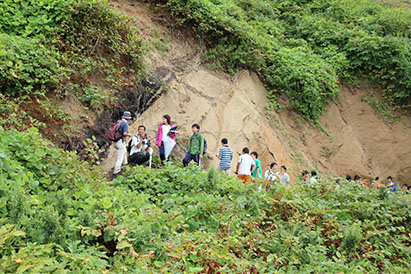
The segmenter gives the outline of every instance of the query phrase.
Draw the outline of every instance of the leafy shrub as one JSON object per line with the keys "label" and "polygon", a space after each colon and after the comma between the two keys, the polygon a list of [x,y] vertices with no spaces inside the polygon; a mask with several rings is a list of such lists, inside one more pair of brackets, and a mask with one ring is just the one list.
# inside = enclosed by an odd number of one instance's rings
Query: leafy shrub
{"label": "leafy shrub", "polygon": [[43,94],[48,86],[56,85],[64,72],[64,71],[59,65],[56,54],[46,48],[37,40],[24,38],[17,36],[12,36],[5,34],[0,34],[0,80],[1,84],[0,93],[16,97],[37,91]]}
{"label": "leafy shrub", "polygon": [[70,0],[54,0],[46,1],[26,0],[22,1],[4,0],[0,4],[0,32],[23,37],[32,37],[48,35],[52,34],[67,19],[67,13],[70,9],[70,4],[74,1]]}
{"label": "leafy shrub", "polygon": [[153,273],[211,272],[215,271],[268,273],[273,272],[403,272],[409,268],[410,250],[408,243],[409,224],[411,219],[409,198],[406,194],[386,192],[383,198],[378,190],[362,188],[350,183],[339,185],[331,180],[313,187],[276,185],[268,192],[256,192],[254,188],[245,186],[236,179],[213,170],[203,171],[194,166],[184,168],[180,165],[168,164],[163,169],[129,168],[124,175],[111,182],[105,180],[99,170],[80,160],[75,154],[61,151],[42,139],[35,129],[20,132],[0,129],[0,234],[0,272],[51,272],[86,271],[92,273],[107,271],[122,273],[135,271]]}
{"label": "leafy shrub", "polygon": [[207,60],[214,62],[217,67],[224,68],[232,74],[239,68],[246,67],[255,70],[267,84],[269,91],[268,97],[273,106],[277,104],[275,95],[286,94],[292,102],[291,106],[311,121],[317,120],[329,98],[334,98],[337,93],[338,77],[347,81],[365,76],[378,82],[384,89],[384,94],[394,103],[405,108],[409,108],[410,92],[410,65],[411,61],[410,46],[410,34],[411,16],[407,9],[393,8],[371,0],[296,1],[238,0],[221,1],[167,0],[151,0],[147,2],[164,3],[176,18],[177,24],[185,24],[189,26],[206,41],[209,48]]}
{"label": "leafy shrub", "polygon": [[[6,0],[0,3],[0,39],[0,91],[3,95],[16,98],[25,95],[47,102],[46,94],[56,94],[63,99],[69,92],[75,92],[85,104],[94,105],[109,101],[112,91],[135,85],[144,75],[144,65],[142,57],[143,48],[141,40],[136,32],[130,25],[130,19],[113,11],[106,1],[85,0],[21,1]],[[34,119],[48,124],[47,117],[55,116],[53,112],[40,113],[40,111],[27,109],[26,113]],[[4,123],[3,125],[12,125],[16,123]],[[104,89],[94,88],[103,85]],[[78,87],[73,91],[72,86]],[[62,127],[63,123],[55,126]]]}

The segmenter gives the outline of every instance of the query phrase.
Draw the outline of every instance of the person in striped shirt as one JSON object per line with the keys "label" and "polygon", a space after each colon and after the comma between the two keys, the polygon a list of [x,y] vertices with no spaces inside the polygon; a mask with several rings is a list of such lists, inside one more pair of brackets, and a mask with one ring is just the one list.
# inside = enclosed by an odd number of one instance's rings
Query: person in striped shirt
{"label": "person in striped shirt", "polygon": [[218,159],[220,159],[219,169],[217,170],[224,172],[225,174],[229,174],[231,167],[231,162],[233,157],[233,153],[231,149],[228,145],[228,141],[225,137],[221,140],[222,146],[219,151],[219,154],[217,155]]}

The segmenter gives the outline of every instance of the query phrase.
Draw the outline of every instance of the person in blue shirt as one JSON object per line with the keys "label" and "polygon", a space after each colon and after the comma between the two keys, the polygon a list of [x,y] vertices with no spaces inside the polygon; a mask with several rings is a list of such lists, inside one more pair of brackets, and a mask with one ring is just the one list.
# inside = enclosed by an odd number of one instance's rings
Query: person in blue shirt
{"label": "person in blue shirt", "polygon": [[233,157],[233,153],[231,148],[228,145],[228,140],[225,138],[224,137],[221,141],[222,146],[219,151],[219,153],[217,156],[217,157],[220,161],[219,166],[219,171],[221,171],[228,175],[230,171],[231,167],[231,162]]}
{"label": "person in blue shirt", "polygon": [[397,185],[392,181],[392,177],[390,176],[387,177],[387,182],[385,184],[386,187],[391,187],[391,191],[394,192],[398,191],[397,190]]}
{"label": "person in blue shirt", "polygon": [[114,146],[118,151],[117,154],[117,158],[114,169],[113,174],[115,176],[116,176],[120,173],[121,169],[121,165],[127,165],[128,163],[127,158],[126,137],[128,136],[132,137],[132,134],[129,133],[129,122],[132,118],[131,114],[129,111],[125,111],[123,114],[122,118],[122,122],[119,127],[118,130],[121,136],[119,140],[115,141]]}

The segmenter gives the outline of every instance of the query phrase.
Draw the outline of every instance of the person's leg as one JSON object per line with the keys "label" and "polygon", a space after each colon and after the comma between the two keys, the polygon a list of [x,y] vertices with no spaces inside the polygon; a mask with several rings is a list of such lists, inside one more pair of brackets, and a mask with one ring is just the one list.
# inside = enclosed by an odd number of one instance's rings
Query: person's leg
{"label": "person's leg", "polygon": [[147,152],[140,152],[140,154],[138,160],[137,165],[141,165],[148,161],[150,156],[151,155]]}
{"label": "person's leg", "polygon": [[128,163],[128,160],[127,149],[125,141],[122,149],[123,151],[124,149],[123,153],[124,157],[123,155],[123,160],[122,164],[125,165],[129,164]]}
{"label": "person's leg", "polygon": [[163,162],[165,159],[165,152],[164,143],[162,140],[161,145],[159,149],[160,153],[160,160]]}
{"label": "person's leg", "polygon": [[130,155],[129,159],[130,163],[132,166],[136,166],[137,162],[137,153],[132,153],[134,154]]}
{"label": "person's leg", "polygon": [[120,172],[121,170],[121,166],[123,162],[127,151],[125,145],[121,139],[114,144],[115,149],[116,147],[117,149],[117,159],[115,165],[113,174],[116,174]]}
{"label": "person's leg", "polygon": [[188,152],[187,152],[183,160],[183,164],[185,168],[186,167],[192,159],[193,159],[191,154]]}
{"label": "person's leg", "polygon": [[200,160],[199,155],[191,155],[191,156],[195,163],[199,166],[200,164]]}
{"label": "person's leg", "polygon": [[231,174],[230,173],[230,168],[226,168],[228,169],[223,169],[223,172],[227,175]]}

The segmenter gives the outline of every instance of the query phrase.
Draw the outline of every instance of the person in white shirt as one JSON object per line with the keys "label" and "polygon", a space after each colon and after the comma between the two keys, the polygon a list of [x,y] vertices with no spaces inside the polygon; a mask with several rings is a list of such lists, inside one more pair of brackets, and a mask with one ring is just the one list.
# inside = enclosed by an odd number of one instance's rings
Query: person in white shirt
{"label": "person in white shirt", "polygon": [[249,154],[249,150],[246,146],[242,151],[243,153],[239,158],[237,165],[235,174],[237,174],[237,177],[244,183],[250,183],[252,182],[251,173],[252,168],[255,164],[254,160],[253,159]]}
{"label": "person in white shirt", "polygon": [[270,183],[270,185],[273,185],[276,180],[280,177],[280,174],[278,170],[278,166],[277,163],[271,163],[270,165],[270,169],[266,171],[264,176],[266,180],[268,180]]}
{"label": "person in white shirt", "polygon": [[129,161],[133,166],[137,165],[141,165],[147,161],[149,160],[150,155],[149,151],[150,147],[150,143],[147,139],[146,131],[146,127],[142,125],[141,124],[138,128],[138,134],[132,138],[131,142],[130,151],[130,156]]}
{"label": "person in white shirt", "polygon": [[281,171],[282,175],[280,179],[280,182],[286,184],[288,184],[290,181],[290,177],[287,173],[287,167],[283,165],[282,167],[281,165]]}

